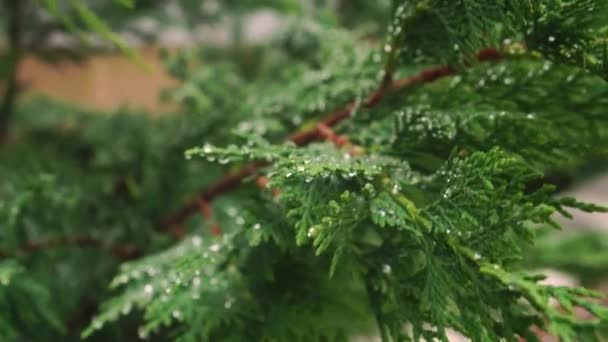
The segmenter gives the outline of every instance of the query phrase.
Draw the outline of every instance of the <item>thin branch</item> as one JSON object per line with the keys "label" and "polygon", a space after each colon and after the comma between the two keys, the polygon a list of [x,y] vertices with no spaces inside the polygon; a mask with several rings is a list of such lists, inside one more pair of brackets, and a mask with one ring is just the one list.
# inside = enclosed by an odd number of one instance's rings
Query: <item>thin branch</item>
{"label": "thin branch", "polygon": [[[67,247],[98,247],[109,250],[116,258],[122,261],[130,260],[141,256],[142,254],[135,246],[127,245],[112,245],[101,239],[88,235],[75,235],[73,236],[67,236],[52,238],[45,240],[28,242],[20,247],[20,250],[26,253],[33,253],[45,249]],[[0,251],[0,257],[6,257],[10,254]]]}
{"label": "thin branch", "polygon": [[3,96],[3,100],[0,106],[0,145],[7,140],[9,126],[16,102],[19,90],[18,77],[18,72],[22,57],[22,46],[24,1],[20,0],[5,0],[4,5],[8,14],[6,30],[7,31],[8,49],[6,56],[7,61],[0,61],[6,63],[8,70],[8,74],[5,83],[6,85]]}
{"label": "thin branch", "polygon": [[[199,210],[199,201],[203,200],[209,203],[222,194],[230,192],[238,188],[243,180],[255,174],[258,169],[269,164],[264,162],[255,162],[247,165],[235,172],[227,175],[209,187],[202,190],[196,198],[189,201],[173,213],[169,215],[156,226],[159,231],[173,232],[174,227],[181,227],[188,218]],[[393,81],[387,85],[382,85],[368,96],[363,102],[363,108],[372,108],[382,101],[385,96],[396,91],[435,81],[435,80],[455,74],[458,70],[449,66],[441,66],[425,70],[413,76]],[[298,132],[290,135],[288,140],[299,146],[306,145],[314,141],[324,139],[328,132],[318,128],[329,128],[335,126],[351,116],[360,103],[355,100],[332,112],[314,128]],[[479,51],[477,58],[478,62],[499,61],[503,56],[497,49],[487,48]]]}

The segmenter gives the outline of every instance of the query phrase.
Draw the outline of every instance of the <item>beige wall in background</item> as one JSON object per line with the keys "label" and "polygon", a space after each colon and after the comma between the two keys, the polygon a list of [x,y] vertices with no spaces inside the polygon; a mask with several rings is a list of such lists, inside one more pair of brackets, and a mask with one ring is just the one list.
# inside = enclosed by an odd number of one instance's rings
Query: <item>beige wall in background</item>
{"label": "beige wall in background", "polygon": [[175,109],[170,105],[161,103],[159,99],[159,93],[163,89],[177,85],[177,81],[171,78],[164,70],[157,48],[150,47],[140,49],[141,58],[151,67],[147,70],[143,68],[125,56],[117,54],[103,54],[90,57],[80,62],[68,61],[62,61],[56,64],[50,64],[33,56],[27,56],[21,66],[19,75],[24,87],[24,98],[39,95],[45,95],[63,101],[70,102],[88,109],[110,110],[125,106],[138,109],[145,109],[156,113]]}

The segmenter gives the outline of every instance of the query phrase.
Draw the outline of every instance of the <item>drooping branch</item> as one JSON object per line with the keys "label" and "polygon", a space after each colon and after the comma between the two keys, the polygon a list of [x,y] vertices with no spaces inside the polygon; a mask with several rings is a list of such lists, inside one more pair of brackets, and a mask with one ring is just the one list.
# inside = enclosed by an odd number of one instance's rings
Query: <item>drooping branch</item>
{"label": "drooping branch", "polygon": [[[197,197],[191,200],[157,224],[157,230],[171,232],[177,227],[181,227],[187,218],[198,211],[200,200],[210,203],[218,196],[232,191],[239,187],[242,181],[246,178],[256,174],[256,170],[269,164],[264,162],[255,162],[247,165],[235,172],[227,175],[209,187],[202,190]],[[372,108],[382,101],[386,95],[418,85],[431,82],[455,74],[458,70],[450,66],[440,66],[425,70],[413,76],[393,81],[388,84],[384,84],[367,96],[361,104],[364,108]],[[335,126],[351,116],[360,104],[359,100],[354,100],[331,113],[315,127],[307,130],[297,132],[289,136],[288,140],[299,146],[304,146],[314,141],[326,139],[329,132],[327,128]],[[497,49],[487,48],[479,51],[476,59],[480,62],[498,61],[504,57]]]}

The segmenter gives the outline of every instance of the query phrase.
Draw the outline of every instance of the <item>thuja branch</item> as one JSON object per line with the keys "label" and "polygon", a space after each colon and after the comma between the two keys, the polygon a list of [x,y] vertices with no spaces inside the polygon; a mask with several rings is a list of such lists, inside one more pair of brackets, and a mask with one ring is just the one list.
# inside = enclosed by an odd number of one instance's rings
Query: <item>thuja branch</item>
{"label": "thuja branch", "polygon": [[[297,132],[289,136],[288,140],[299,146],[304,146],[314,141],[326,139],[328,133],[327,129],[335,126],[351,116],[360,105],[366,108],[372,108],[382,101],[386,95],[418,85],[431,82],[457,73],[457,69],[450,66],[440,66],[424,70],[415,75],[393,81],[387,84],[383,82],[380,87],[368,95],[362,103],[358,100],[354,100],[329,114],[326,118],[313,128]],[[178,237],[182,235],[174,232],[183,232],[182,225],[189,217],[199,211],[201,201],[209,203],[222,194],[235,190],[245,178],[255,175],[258,168],[269,165],[263,161],[248,164],[237,171],[224,177],[209,187],[202,190],[197,197],[191,200],[169,215],[157,225],[157,230],[171,232]],[[498,61],[502,59],[502,55],[497,49],[487,48],[479,51],[476,58],[480,62]]]}

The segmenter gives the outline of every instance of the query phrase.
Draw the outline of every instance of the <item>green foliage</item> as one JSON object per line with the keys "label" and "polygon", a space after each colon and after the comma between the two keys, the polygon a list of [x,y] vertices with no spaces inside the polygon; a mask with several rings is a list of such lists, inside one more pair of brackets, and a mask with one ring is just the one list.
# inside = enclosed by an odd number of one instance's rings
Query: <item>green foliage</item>
{"label": "green foliage", "polygon": [[[585,289],[547,285],[533,270],[539,267],[605,270],[606,259],[595,251],[603,240],[563,240],[550,246],[558,215],[570,217],[569,211],[605,212],[607,208],[561,197],[543,175],[605,154],[608,141],[606,61],[598,47],[605,43],[604,1],[522,1],[396,1],[394,8],[378,2],[356,12],[354,4],[323,3],[312,13],[294,1],[225,2],[218,11],[239,17],[265,5],[284,15],[307,13],[307,18],[290,18],[274,39],[253,47],[241,41],[223,48],[201,48],[168,56],[167,67],[182,83],[163,95],[180,106],[182,113],[158,118],[122,112],[104,116],[42,101],[20,107],[13,141],[0,151],[4,164],[0,167],[1,281],[11,278],[9,287],[0,287],[0,299],[9,298],[0,320],[10,339],[19,340],[38,332],[49,340],[131,340],[139,338],[188,341],[341,341],[377,334],[385,341],[447,341],[450,329],[477,341],[537,341],[536,331],[543,330],[565,341],[600,341],[606,338],[608,313],[601,294]],[[492,62],[474,62],[479,48],[500,48]],[[90,322],[79,301],[100,304]],[[304,144],[293,136],[313,134],[318,142]],[[328,136],[349,135],[340,148]],[[378,20],[392,17],[385,39],[380,36],[386,23]],[[429,69],[429,65],[445,63],[447,67]],[[175,243],[168,231],[183,239]]]}
{"label": "green foliage", "polygon": [[[0,319],[0,330],[4,339],[10,341],[26,340],[30,339],[39,340],[46,338],[51,332],[64,330],[63,324],[50,307],[51,295],[46,288],[27,275],[26,269],[16,261],[11,259],[0,261],[0,306],[1,310]],[[37,325],[40,329],[30,329],[31,324]]]}
{"label": "green foliage", "polygon": [[549,59],[581,66],[607,79],[608,61],[606,54],[607,24],[605,19],[608,14],[608,7],[605,2],[592,0],[555,0],[533,1],[526,0],[508,1],[430,1],[402,1],[396,9],[394,18],[389,29],[389,41],[385,48],[392,60],[397,53],[407,62],[417,58],[431,56],[440,60],[457,61],[470,61],[473,54],[480,48],[503,44],[510,45],[517,42],[524,43],[531,52],[537,52]]}

